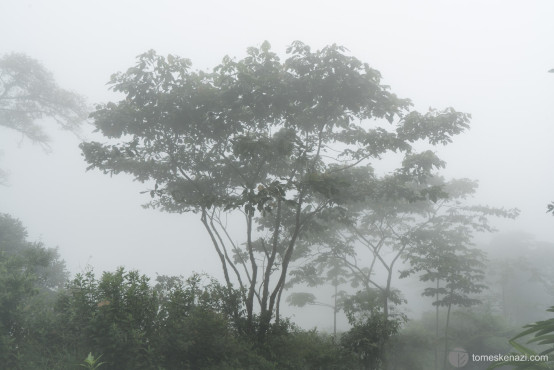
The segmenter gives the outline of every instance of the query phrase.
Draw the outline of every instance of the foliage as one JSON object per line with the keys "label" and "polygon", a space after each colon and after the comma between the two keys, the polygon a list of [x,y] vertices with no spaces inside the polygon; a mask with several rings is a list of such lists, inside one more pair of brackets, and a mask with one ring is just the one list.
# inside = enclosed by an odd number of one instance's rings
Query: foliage
{"label": "foliage", "polygon": [[93,370],[100,368],[103,364],[106,364],[104,362],[100,362],[100,357],[101,359],[102,355],[95,357],[90,351],[88,355],[80,366]]}
{"label": "foliage", "polygon": [[[446,144],[468,127],[469,116],[450,108],[422,113],[410,110],[410,100],[397,98],[381,81],[380,73],[348,54],[345,48],[333,44],[315,52],[302,42],[294,42],[287,50],[288,58],[283,61],[271,50],[269,43],[265,42],[258,48],[250,47],[245,58],[238,60],[227,57],[211,71],[193,71],[189,60],[169,55],[166,59],[152,51],[139,56],[136,66],[112,76],[110,83],[112,89],[125,95],[121,101],[97,106],[93,116],[95,127],[115,144],[91,142],[80,145],[90,169],[97,168],[107,174],[130,173],[137,180],[153,184],[148,193],[153,197],[148,206],[171,212],[194,212],[198,214],[219,257],[228,288],[237,284],[245,302],[247,330],[253,332],[255,319],[254,306],[260,307],[260,323],[258,330],[261,341],[278,306],[296,246],[305,228],[315,216],[352,198],[349,169],[361,168],[360,173],[371,171],[370,163],[378,161],[391,151],[407,155],[399,171],[406,177],[422,179],[431,169],[443,165],[431,151],[416,153],[413,143]],[[230,214],[238,214],[245,219],[245,228],[241,231],[243,243],[236,243],[236,232],[226,228],[225,219]]]}
{"label": "foliage", "polygon": [[54,119],[58,125],[67,130],[75,131],[88,116],[87,108],[82,97],[61,88],[57,85],[51,73],[44,68],[38,61],[23,54],[13,53],[2,56],[0,60],[0,125],[14,130],[35,142],[47,146],[49,138],[41,126],[35,122],[46,117]]}
{"label": "foliage", "polygon": [[156,298],[148,284],[148,278],[141,276],[136,271],[126,272],[121,268],[113,273],[104,273],[98,282],[92,271],[77,275],[67,287],[66,292],[58,298],[57,307],[61,336],[60,340],[64,343],[68,351],[78,358],[89,352],[103,353],[107,369],[122,369],[144,367],[153,360],[148,354],[149,343],[155,330],[157,310]]}
{"label": "foliage", "polygon": [[[477,186],[475,182],[466,179],[446,181],[432,173],[428,173],[426,180],[418,183],[411,178],[405,178],[400,172],[381,179],[373,178],[370,183],[371,193],[364,199],[357,199],[356,205],[349,205],[348,214],[343,214],[330,210],[321,214],[307,229],[312,233],[304,237],[305,243],[312,243],[319,246],[318,253],[292,273],[296,279],[307,282],[316,281],[316,277],[327,266],[339,265],[343,270],[341,278],[349,280],[354,287],[360,287],[368,292],[374,289],[381,291],[383,299],[382,305],[386,315],[389,310],[389,301],[394,288],[391,283],[397,278],[395,266],[400,261],[416,261],[418,253],[423,253],[423,245],[433,246],[438,242],[437,238],[450,239],[450,244],[460,242],[469,243],[474,233],[482,231],[493,231],[488,222],[490,216],[514,218],[519,211],[468,205],[463,203],[475,193]],[[433,200],[422,196],[423,192],[428,195],[434,194]],[[434,264],[424,256],[418,260]],[[400,277],[410,275],[405,272]]]}
{"label": "foliage", "polygon": [[[375,316],[384,315],[382,304],[382,292],[376,289],[367,292],[363,290],[343,299],[343,309],[350,324],[355,325],[366,322],[370,318]],[[406,321],[405,315],[399,312],[393,312],[393,313],[386,316],[387,319],[392,319],[400,323]],[[391,300],[398,303],[403,299],[398,295],[398,291],[391,294]]]}
{"label": "foliage", "polygon": [[[10,312],[18,321],[13,326],[22,335],[1,336],[3,362],[9,369],[73,369],[78,366],[107,369],[296,369],[301,368],[350,369],[355,362],[353,358],[332,342],[331,337],[300,330],[286,320],[270,325],[266,342],[262,345],[256,344],[256,339],[240,330],[245,318],[236,321],[235,312],[244,313],[239,292],[230,291],[215,280],[196,274],[187,279],[176,277],[159,276],[155,285],[151,286],[146,276],[121,268],[113,272],[105,272],[98,280],[92,270],[79,274],[51,299],[33,303],[41,305],[40,309],[18,306],[18,312]],[[102,361],[91,353],[102,353]],[[1,304],[10,302],[2,296]],[[3,312],[2,320],[10,316]]]}
{"label": "foliage", "polygon": [[[418,250],[416,257],[413,253],[410,257],[411,269],[404,273],[408,274],[422,271],[419,279],[424,282],[432,282],[436,285],[425,288],[423,295],[436,298],[432,305],[447,307],[453,305],[467,307],[481,303],[478,299],[470,297],[487,288],[482,282],[484,278],[484,272],[485,260],[484,253],[477,249],[468,249],[455,244],[447,245],[438,243],[435,237],[435,242],[428,245]],[[444,234],[437,237],[442,238]]]}
{"label": "foliage", "polygon": [[98,282],[91,271],[74,279],[58,303],[60,329],[64,338],[58,340],[78,358],[90,348],[99,353],[104,353],[105,365],[101,368],[112,369],[156,368],[178,369],[207,369],[250,368],[254,369],[295,368],[331,368],[330,363],[340,364],[339,358],[333,356],[341,351],[315,333],[305,333],[284,322],[270,328],[266,345],[262,347],[253,346],[253,339],[241,333],[235,322],[234,314],[237,310],[233,305],[240,304],[240,294],[236,292],[230,296],[227,289],[214,280],[196,274],[185,280],[177,277],[158,276],[155,287],[148,287],[146,277],[120,269],[113,273],[104,273]]}
{"label": "foliage", "polygon": [[[417,273],[421,281],[433,283],[426,287],[422,294],[434,298],[433,304],[436,308],[436,343],[439,343],[439,307],[447,307],[446,321],[444,332],[444,348],[443,367],[446,367],[448,347],[451,310],[453,306],[470,307],[482,302],[474,297],[487,288],[484,284],[485,253],[480,250],[471,246],[474,231],[494,231],[487,223],[486,215],[495,215],[516,218],[518,210],[509,211],[479,207],[463,207],[456,205],[450,208],[427,227],[418,231],[415,244],[404,257],[409,264],[409,268],[400,273],[402,278]],[[438,348],[435,348],[435,369],[438,369]]]}
{"label": "foliage", "polygon": [[34,243],[27,241],[27,233],[20,221],[6,214],[0,214],[0,361],[7,366],[14,369],[26,367],[19,359],[24,356],[29,361],[39,360],[40,355],[37,350],[41,345],[40,341],[44,327],[36,327],[40,323],[45,324],[44,319],[50,313],[51,309],[47,304],[53,301],[54,291],[64,283],[66,274],[64,263],[59,258],[57,250],[45,248],[41,243]]}
{"label": "foliage", "polygon": [[[349,280],[353,287],[360,289],[353,297],[344,299],[343,304],[347,315],[352,322],[352,312],[366,312],[366,317],[379,312],[392,321],[402,321],[403,317],[398,312],[400,305],[407,302],[393,284],[395,279],[417,273],[423,281],[435,282],[435,286],[425,288],[424,295],[435,297],[438,319],[438,307],[465,306],[477,304],[478,300],[472,297],[484,288],[483,280],[484,258],[477,249],[471,248],[474,233],[493,230],[488,222],[490,216],[515,217],[518,211],[463,204],[476,192],[476,183],[467,179],[446,181],[430,172],[427,179],[418,183],[411,178],[403,178],[400,172],[381,179],[373,179],[371,196],[362,201],[358,201],[355,207],[350,206],[348,215],[342,215],[331,210],[314,219],[320,224],[308,225],[313,228],[304,240],[318,245],[318,254],[292,272],[293,278],[312,284],[326,267],[337,265],[347,270],[340,276]],[[395,266],[403,259],[406,263],[405,270],[399,273]],[[428,199],[419,195],[425,191],[429,194],[435,194],[438,198]],[[384,353],[388,338],[383,336],[380,353]],[[438,343],[438,331],[434,342]]]}
{"label": "foliage", "polygon": [[342,335],[340,341],[341,345],[356,355],[365,369],[372,370],[381,368],[383,362],[385,357],[384,344],[393,336],[397,334],[401,323],[399,320],[392,320],[387,318],[381,313],[365,317],[365,320],[356,322],[350,330]]}
{"label": "foliage", "polygon": [[206,285],[200,275],[194,275],[185,281],[181,278],[160,276],[155,286],[151,288],[148,278],[135,271],[127,272],[121,268],[113,273],[105,272],[98,281],[92,271],[77,275],[58,300],[59,325],[63,334],[60,339],[71,354],[77,358],[91,349],[96,353],[104,353],[105,369],[168,368],[195,369],[221,365],[235,359],[235,354],[245,350],[235,336],[236,330],[231,321],[237,299],[229,296],[229,291],[212,280]]}
{"label": "foliage", "polygon": [[[270,325],[266,341],[262,346],[236,326],[233,315],[236,309],[228,306],[240,303],[240,292],[230,297],[228,289],[212,279],[196,274],[185,280],[179,277],[158,276],[156,285],[150,286],[146,277],[134,271],[128,272],[121,268],[114,272],[105,272],[98,280],[91,270],[76,276],[58,296],[57,302],[47,302],[55,316],[37,320],[32,339],[26,338],[27,342],[19,342],[23,347],[8,367],[16,369],[73,369],[78,366],[107,369],[273,369],[352,369],[356,363],[355,358],[334,343],[331,337],[311,331],[302,331],[286,320]],[[91,353],[103,353],[102,361]],[[38,354],[32,355],[30,343]]]}
{"label": "foliage", "polygon": [[354,368],[357,362],[355,357],[336,344],[331,336],[318,333],[314,330],[306,331],[301,330],[288,320],[280,320],[279,323],[272,324],[268,333],[267,341],[260,349],[263,356],[274,363],[278,369],[350,369]]}
{"label": "foliage", "polygon": [[241,312],[239,296],[238,292],[230,292],[213,279],[205,283],[205,277],[196,274],[184,281],[180,278],[159,276],[154,290],[158,293],[160,304],[158,314],[159,325],[155,345],[168,368],[205,368],[217,364],[232,362],[241,358],[241,352],[245,350],[234,335],[238,332],[234,315],[236,311]]}
{"label": "foliage", "polygon": [[[518,334],[509,341],[510,344],[518,353],[513,352],[509,354],[520,357],[525,355],[528,359],[532,356],[548,355],[554,352],[554,318],[540,321],[525,326],[526,330],[524,330]],[[512,366],[517,369],[526,369],[535,368],[554,369],[554,361],[550,360],[541,362],[535,361],[513,361],[512,360],[497,362],[488,368],[492,369],[507,365]],[[540,346],[547,345],[548,347],[540,352],[538,352],[519,343],[516,340],[532,334],[532,338],[527,341],[527,344],[535,344]],[[546,311],[554,313],[554,305]]]}
{"label": "foliage", "polygon": [[[428,368],[428,345],[432,343],[431,324],[426,332],[400,330],[404,320],[402,315],[393,315],[385,322],[382,310],[380,293],[375,289],[370,297],[361,292],[344,301],[344,308],[353,327],[335,343],[332,338],[313,331],[302,331],[285,319],[270,325],[264,344],[256,343],[256,339],[240,330],[241,320],[236,321],[234,315],[237,311],[244,315],[240,292],[230,292],[227,287],[202,275],[195,274],[186,280],[178,277],[159,276],[154,286],[150,285],[148,279],[134,271],[128,272],[121,268],[114,272],[104,274],[97,280],[92,271],[77,275],[58,297],[55,307],[53,302],[42,302],[51,306],[50,314],[33,321],[37,326],[32,334],[33,339],[26,337],[10,368],[38,369],[45,368],[67,369],[75,368],[88,353],[104,353],[102,368],[111,369],[227,369],[231,368],[258,369],[332,369],[375,368],[388,359],[389,369],[401,369],[412,349],[420,351],[408,362],[410,368]],[[496,351],[498,347],[487,347],[487,339],[496,335],[493,318],[476,315],[462,315],[455,313],[452,322],[452,337],[467,347],[471,344]],[[25,316],[31,311],[22,310]],[[95,357],[96,364],[101,362]]]}
{"label": "foliage", "polygon": [[[391,337],[397,334],[402,324],[406,322],[407,318],[402,313],[397,313],[385,315],[382,305],[382,293],[374,288],[369,294],[365,290],[361,291],[354,295],[344,299],[343,308],[350,324],[352,328],[341,336],[340,344],[352,353],[356,354],[361,364],[367,369],[378,369],[382,367],[385,361],[385,346]],[[399,299],[395,295],[392,300]]]}

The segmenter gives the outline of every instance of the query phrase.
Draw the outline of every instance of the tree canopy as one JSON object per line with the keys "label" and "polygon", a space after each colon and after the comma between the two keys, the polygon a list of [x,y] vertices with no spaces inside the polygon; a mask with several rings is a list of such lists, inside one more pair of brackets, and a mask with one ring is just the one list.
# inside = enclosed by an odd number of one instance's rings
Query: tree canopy
{"label": "tree canopy", "polygon": [[55,81],[52,74],[36,60],[20,53],[10,53],[0,58],[0,125],[14,130],[33,141],[47,146],[49,138],[42,125],[36,121],[47,117],[53,118],[60,127],[67,130],[75,131],[88,116],[88,110],[82,97],[72,92],[60,88]]}
{"label": "tree canopy", "polygon": [[[381,73],[351,55],[342,46],[332,45],[315,51],[297,40],[287,50],[287,57],[283,62],[266,41],[259,47],[248,48],[246,57],[238,60],[226,56],[218,66],[208,71],[193,70],[190,60],[170,55],[164,57],[150,51],[137,57],[137,64],[126,71],[114,74],[110,81],[111,89],[124,95],[121,101],[98,105],[91,116],[97,129],[109,139],[107,143],[89,142],[80,145],[90,169],[99,169],[107,174],[128,173],[145,183],[152,198],[148,206],[170,212],[193,212],[198,214],[218,255],[229,287],[236,283],[243,294],[247,312],[247,330],[253,330],[255,321],[254,306],[259,307],[259,332],[264,333],[277,309],[295,247],[307,226],[327,208],[346,213],[349,206],[379,190],[380,194],[410,199],[436,199],[441,193],[433,184],[425,185],[436,169],[445,165],[431,150],[432,146],[451,143],[453,137],[469,127],[469,115],[448,108],[421,113],[413,110],[410,100],[397,97],[381,80]],[[402,153],[405,158],[378,186],[372,164],[386,158],[389,153]],[[242,237],[234,230],[226,229],[225,216],[236,213],[242,215],[245,221]],[[402,185],[408,182],[421,184],[415,191]]]}

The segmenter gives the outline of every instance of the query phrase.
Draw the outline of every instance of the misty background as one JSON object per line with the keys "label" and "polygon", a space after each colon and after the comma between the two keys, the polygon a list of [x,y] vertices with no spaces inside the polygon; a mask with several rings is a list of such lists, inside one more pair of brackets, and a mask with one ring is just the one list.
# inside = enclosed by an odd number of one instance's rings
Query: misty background
{"label": "misty background", "polygon": [[[554,199],[554,144],[554,74],[547,73],[554,65],[554,3],[547,1],[376,1],[306,2],[206,1],[202,2],[154,1],[5,1],[0,2],[0,55],[18,51],[40,61],[61,87],[83,95],[90,106],[118,98],[105,86],[111,74],[133,66],[137,55],[150,49],[191,59],[194,69],[208,69],[218,64],[225,55],[242,58],[247,47],[269,40],[274,51],[283,56],[287,45],[298,39],[316,49],[335,43],[347,47],[351,54],[382,73],[384,83],[401,98],[410,98],[417,109],[452,107],[472,115],[471,130],[455,138],[450,146],[437,149],[437,154],[448,163],[443,176],[479,180],[479,192],[470,203],[521,209],[521,214],[517,220],[491,220],[501,233],[526,232],[541,242],[554,243],[554,218],[546,212],[546,205]],[[111,178],[97,171],[87,171],[78,146],[83,139],[106,141],[86,124],[79,135],[62,131],[46,118],[43,124],[51,138],[50,151],[5,128],[0,126],[0,167],[9,173],[8,186],[0,186],[0,210],[20,219],[27,228],[30,240],[41,240],[48,246],[57,246],[71,273],[81,272],[91,264],[97,273],[123,266],[150,275],[190,275],[191,271],[206,272],[220,279],[222,274],[214,250],[196,215],[174,215],[140,208],[150,196],[141,193],[146,187],[123,174]],[[296,316],[301,327],[325,326],[320,317],[291,307],[283,313]],[[495,235],[482,235],[478,245],[487,245]]]}

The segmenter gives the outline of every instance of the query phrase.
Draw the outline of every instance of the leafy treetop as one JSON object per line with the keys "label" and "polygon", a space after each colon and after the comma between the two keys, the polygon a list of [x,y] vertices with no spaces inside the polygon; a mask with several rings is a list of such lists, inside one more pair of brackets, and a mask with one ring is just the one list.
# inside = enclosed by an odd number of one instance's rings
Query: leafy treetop
{"label": "leafy treetop", "polygon": [[[169,212],[200,212],[202,222],[220,259],[228,286],[235,280],[243,292],[249,321],[252,322],[254,301],[260,306],[262,321],[260,332],[265,331],[284,286],[293,252],[305,226],[327,207],[354,203],[359,191],[352,191],[356,172],[372,172],[371,162],[382,159],[389,152],[405,153],[405,157],[397,176],[398,181],[413,180],[424,183],[433,170],[444,165],[432,151],[416,152],[414,143],[446,144],[469,126],[469,115],[457,112],[451,108],[420,113],[412,110],[410,100],[399,98],[381,83],[380,73],[349,54],[344,47],[332,45],[316,51],[297,40],[287,50],[287,58],[283,62],[267,43],[247,49],[247,56],[240,60],[224,57],[221,63],[211,71],[194,71],[189,60],[170,55],[166,58],[151,51],[139,56],[136,65],[125,72],[113,74],[110,83],[112,89],[123,94],[122,101],[99,105],[91,115],[98,130],[111,140],[106,143],[90,142],[80,145],[90,169],[97,168],[108,174],[129,173],[138,181],[152,183],[150,206]],[[236,211],[245,217],[244,244],[236,243],[235,229],[231,236],[222,216]],[[366,181],[369,177],[359,174],[360,181]]]}
{"label": "leafy treetop", "polygon": [[51,73],[42,66],[38,61],[20,53],[11,53],[3,56],[0,60],[0,125],[18,131],[24,136],[47,147],[49,138],[42,128],[36,121],[46,117],[53,118],[59,126],[67,130],[76,131],[88,115],[88,110],[82,97],[74,93],[60,88],[56,83]]}

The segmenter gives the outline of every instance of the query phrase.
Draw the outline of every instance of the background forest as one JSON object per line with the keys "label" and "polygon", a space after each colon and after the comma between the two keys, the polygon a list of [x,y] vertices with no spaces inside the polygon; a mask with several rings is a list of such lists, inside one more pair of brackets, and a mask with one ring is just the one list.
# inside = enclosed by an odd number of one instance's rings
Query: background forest
{"label": "background forest", "polygon": [[[0,361],[8,369],[71,369],[80,367],[110,369],[415,369],[551,368],[546,356],[539,361],[477,361],[475,355],[549,355],[553,348],[554,245],[550,236],[552,218],[551,173],[533,169],[548,162],[548,114],[539,107],[543,94],[532,102],[517,88],[519,75],[514,71],[514,83],[497,90],[498,103],[476,88],[468,89],[454,77],[441,88],[435,79],[411,91],[374,68],[355,38],[339,37],[356,45],[352,51],[338,43],[321,42],[298,30],[311,43],[254,41],[241,47],[184,54],[213,56],[197,62],[172,53],[183,49],[136,36],[132,59],[105,58],[94,66],[83,64],[91,77],[109,67],[110,77],[94,107],[81,95],[65,88],[74,84],[34,57],[35,49],[27,47],[0,50],[0,184]],[[512,29],[499,19],[500,30],[483,32],[501,51],[513,45]],[[537,123],[532,129],[520,129],[516,142],[506,138],[524,105]],[[545,90],[552,62],[530,78]],[[491,122],[506,119],[503,129],[483,129],[483,111]],[[14,5],[14,13],[34,17],[41,6],[30,1],[27,12]],[[466,78],[483,88],[481,74],[469,65]],[[520,11],[521,19],[547,25],[534,11]],[[508,90],[521,97],[519,106],[501,99]],[[418,66],[429,58],[401,54]],[[452,28],[444,23],[451,37],[466,40]],[[488,18],[476,18],[477,24],[486,28]],[[437,76],[455,76],[437,67]],[[441,10],[435,7],[427,19],[434,19]],[[532,148],[524,145],[532,135],[536,140]],[[479,95],[490,104],[475,105]],[[327,15],[326,5],[315,11]],[[510,4],[505,14],[518,10]],[[386,17],[389,9],[376,7]],[[391,38],[385,45],[400,45]],[[528,34],[541,34],[533,27]]]}

